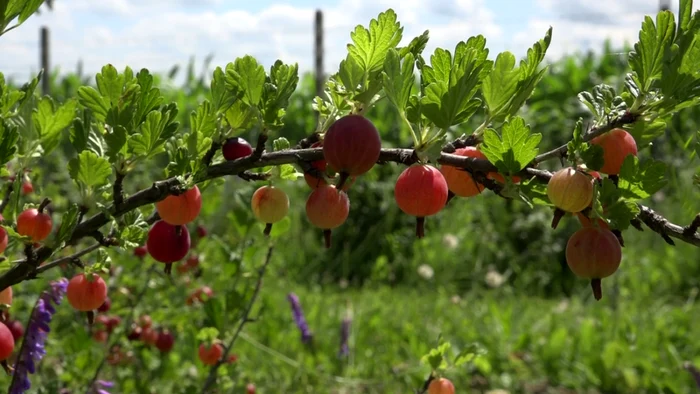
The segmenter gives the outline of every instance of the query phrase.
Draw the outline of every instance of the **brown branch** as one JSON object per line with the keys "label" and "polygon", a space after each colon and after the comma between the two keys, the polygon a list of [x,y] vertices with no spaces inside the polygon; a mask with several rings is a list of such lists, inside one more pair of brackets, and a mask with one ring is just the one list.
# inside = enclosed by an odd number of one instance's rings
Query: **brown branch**
{"label": "brown branch", "polygon": [[127,174],[121,172],[117,169],[115,177],[115,181],[113,187],[113,202],[115,207],[117,207],[123,203],[124,197],[123,182]]}
{"label": "brown branch", "polygon": [[689,362],[685,362],[683,366],[684,369],[688,371],[691,375],[699,390],[700,388],[700,370],[691,363]]}
{"label": "brown branch", "polygon": [[[614,129],[619,128],[627,124],[634,123],[641,115],[628,112],[626,112],[622,115],[614,118],[607,123],[591,129],[583,135],[583,141],[586,142],[591,140],[596,137]],[[544,161],[556,158],[566,157],[568,144],[566,144],[548,152],[538,155],[530,165],[536,165]]]}
{"label": "brown branch", "polygon": [[245,324],[251,321],[250,314],[261,289],[264,275],[272,257],[273,247],[274,246],[270,245],[267,252],[266,257],[261,267],[259,268],[257,281],[251,298],[246,308],[243,312],[240,322],[233,336],[225,347],[224,351],[222,355],[215,365],[213,365],[204,384],[201,392],[205,394],[210,386],[213,384],[216,378],[219,367],[226,361],[229,353],[233,345],[240,334]]}
{"label": "brown branch", "polygon": [[[181,185],[177,177],[154,182],[152,186],[131,195],[118,207],[109,207],[109,215],[101,212],[96,214],[77,225],[71,237],[67,240],[66,245],[74,245],[83,238],[89,236],[111,221],[111,217],[117,218],[140,207],[157,202],[167,197],[181,192]],[[304,161],[323,160],[323,150],[318,148],[295,150],[291,149],[273,152],[263,152],[259,158],[255,158],[256,154],[230,162],[225,162],[211,166],[194,181],[198,183],[220,177],[239,174],[250,169],[287,164],[298,164]],[[499,170],[487,160],[460,156],[443,152],[437,161],[440,163],[470,170],[478,181],[497,193],[500,185],[479,175]],[[0,290],[27,279],[36,269],[40,263],[47,260],[55,251],[46,245],[36,250],[36,260],[27,265],[25,260],[15,261],[13,267],[0,276]],[[700,246],[700,237],[685,235],[683,227],[670,223],[658,215],[653,216],[650,208],[640,206],[642,208],[639,218],[653,230],[695,245]],[[382,149],[378,162],[382,164],[391,162],[408,165],[418,162],[414,150],[396,148],[392,149]],[[550,172],[529,167],[514,175],[526,177],[535,177],[542,182],[547,182],[551,176]],[[256,152],[264,149],[263,137],[258,142]],[[653,218],[662,218],[663,222],[650,220]],[[662,224],[658,226],[648,224],[657,222]]]}
{"label": "brown branch", "polygon": [[434,375],[431,373],[428,377],[424,382],[422,387],[420,389],[416,390],[416,394],[423,394],[427,393],[431,382],[435,379]]}

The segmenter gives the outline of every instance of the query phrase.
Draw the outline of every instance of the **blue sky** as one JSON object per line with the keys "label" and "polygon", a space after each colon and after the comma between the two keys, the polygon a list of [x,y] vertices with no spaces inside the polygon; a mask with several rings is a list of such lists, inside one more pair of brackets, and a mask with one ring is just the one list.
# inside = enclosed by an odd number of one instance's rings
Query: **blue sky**
{"label": "blue sky", "polygon": [[315,8],[324,10],[325,29],[325,70],[332,71],[344,56],[351,29],[358,24],[365,25],[381,11],[392,7],[405,27],[404,36],[406,41],[428,29],[432,35],[427,51],[431,52],[437,47],[452,49],[456,43],[477,34],[484,34],[493,59],[500,51],[509,50],[519,57],[553,25],[553,39],[547,58],[552,60],[564,54],[589,49],[599,50],[606,37],[619,45],[635,41],[644,15],[653,14],[658,10],[659,0],[361,0],[268,0],[246,1],[216,0],[55,0],[54,10],[32,18],[21,27],[0,38],[0,71],[12,77],[25,79],[38,70],[38,45],[39,27],[45,25],[51,28],[51,63],[65,71],[74,71],[79,60],[83,61],[85,72],[93,73],[109,62],[122,69],[127,64],[135,69],[145,67],[155,72],[164,72],[176,64],[185,65],[191,56],[200,62],[210,53],[214,54],[213,65],[224,65],[239,56],[250,54],[267,66],[279,58],[287,62],[298,62],[302,71],[310,70],[313,64],[313,23]]}

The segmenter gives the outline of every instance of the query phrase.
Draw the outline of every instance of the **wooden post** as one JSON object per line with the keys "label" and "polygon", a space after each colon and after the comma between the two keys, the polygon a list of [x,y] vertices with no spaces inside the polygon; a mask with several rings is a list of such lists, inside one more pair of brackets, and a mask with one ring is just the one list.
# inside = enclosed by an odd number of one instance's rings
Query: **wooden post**
{"label": "wooden post", "polygon": [[[315,57],[315,82],[316,96],[322,96],[324,88],[325,80],[323,58],[324,58],[323,49],[323,13],[320,9],[316,11],[315,18],[315,25],[314,29],[315,37],[314,53]],[[318,113],[316,113],[317,122],[318,120]]]}
{"label": "wooden post", "polygon": [[40,32],[40,59],[41,69],[43,70],[43,74],[41,83],[43,96],[50,94],[50,77],[49,48],[49,30],[46,26],[42,26]]}
{"label": "wooden post", "polygon": [[659,11],[666,11],[670,10],[670,0],[659,0]]}

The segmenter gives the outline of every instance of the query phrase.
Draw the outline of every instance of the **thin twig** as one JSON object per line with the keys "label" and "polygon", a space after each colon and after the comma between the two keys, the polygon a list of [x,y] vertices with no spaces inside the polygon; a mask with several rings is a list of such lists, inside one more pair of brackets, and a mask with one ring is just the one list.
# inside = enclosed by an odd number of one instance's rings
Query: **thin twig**
{"label": "thin twig", "polygon": [[427,393],[430,384],[434,379],[434,375],[431,373],[425,381],[421,389],[417,390],[416,389],[416,394],[423,394]]}
{"label": "thin twig", "polygon": [[36,274],[40,274],[50,269],[65,263],[68,263],[94,251],[98,249],[103,245],[99,243],[96,243],[82,250],[68,256],[63,257],[52,261],[45,264],[36,269]]}
{"label": "thin twig", "polygon": [[227,344],[221,357],[214,366],[211,367],[209,374],[203,386],[201,393],[203,394],[207,393],[208,388],[213,384],[216,378],[219,367],[225,362],[232,347],[246,323],[251,322],[249,317],[262,286],[262,280],[265,274],[267,268],[271,260],[273,250],[273,246],[270,245],[264,262],[258,271],[259,275],[257,280],[256,285],[250,300],[243,314],[239,324],[233,336]]}

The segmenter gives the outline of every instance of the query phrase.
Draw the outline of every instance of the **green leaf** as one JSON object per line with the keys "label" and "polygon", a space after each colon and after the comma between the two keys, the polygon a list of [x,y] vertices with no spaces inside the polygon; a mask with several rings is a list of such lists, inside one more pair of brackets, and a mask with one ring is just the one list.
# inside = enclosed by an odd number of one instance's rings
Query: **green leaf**
{"label": "green leaf", "polygon": [[656,25],[650,16],[645,16],[639,36],[639,41],[634,45],[634,49],[629,56],[629,64],[633,71],[636,82],[642,93],[646,93],[650,92],[654,82],[661,78],[664,58],[672,45],[675,32],[675,24],[673,14],[669,12],[661,12],[657,14]]}
{"label": "green leaf", "polygon": [[529,126],[526,125],[524,119],[516,117],[505,123],[502,129],[502,139],[494,129],[487,129],[484,135],[484,143],[481,147],[481,150],[490,162],[496,166],[502,174],[514,174],[521,170],[537,156],[538,150],[538,146],[542,138],[540,133],[531,134]]}
{"label": "green leaf", "polygon": [[625,127],[626,130],[632,135],[639,146],[646,146],[655,139],[661,136],[666,132],[667,126],[666,121],[661,118],[657,118],[652,121],[646,121],[645,119],[641,119],[633,124]]}
{"label": "green leaf", "polygon": [[597,123],[602,123],[606,121],[613,108],[614,104],[622,100],[616,96],[614,88],[605,84],[601,84],[593,87],[592,92],[585,91],[578,94],[578,98],[591,112],[594,116]]}
{"label": "green leaf", "polygon": [[516,92],[518,85],[518,80],[520,73],[518,69],[513,69],[515,65],[515,56],[511,53],[506,51],[498,55],[493,68],[483,82],[482,89],[483,96],[487,106],[489,115],[491,119],[499,119],[508,113],[509,105]]}
{"label": "green leaf", "polygon": [[425,30],[421,35],[416,37],[406,46],[399,49],[399,57],[403,58],[410,53],[415,57],[413,58],[420,56],[425,49],[429,40],[429,30]]}
{"label": "green leaf", "polygon": [[639,211],[638,205],[634,202],[623,198],[622,193],[609,178],[604,178],[600,192],[599,200],[606,212],[606,216],[610,221],[612,227],[623,231],[629,227],[632,219],[638,215]]}
{"label": "green leaf", "polygon": [[459,367],[465,364],[472,362],[476,358],[487,353],[485,349],[478,344],[474,343],[461,350],[456,357],[454,361],[454,367]]}
{"label": "green leaf", "polygon": [[230,107],[237,98],[236,94],[228,89],[226,84],[225,73],[219,66],[214,70],[212,79],[210,86],[213,106],[217,114],[224,112]]}
{"label": "green leaf", "polygon": [[428,354],[424,355],[421,359],[422,362],[428,364],[434,370],[443,369],[447,367],[447,363],[445,359],[445,355],[451,347],[451,343],[447,342],[440,341],[439,345],[435,348],[431,349]]}
{"label": "green leaf", "polygon": [[280,128],[283,124],[282,119],[285,114],[285,108],[288,106],[290,97],[295,91],[299,81],[298,68],[298,64],[291,65],[287,65],[278,59],[270,69],[270,83],[266,84],[267,88],[264,92],[263,99],[263,121],[268,129],[272,130]]}
{"label": "green leaf", "polygon": [[350,55],[363,70],[367,74],[378,71],[382,68],[385,57],[389,49],[395,48],[401,41],[403,32],[403,28],[397,20],[397,16],[393,9],[388,9],[387,11],[380,13],[376,19],[371,19],[368,29],[359,24],[351,34],[352,44],[348,44],[347,48]]}
{"label": "green leaf", "polygon": [[340,62],[338,76],[343,85],[348,92],[353,93],[357,91],[363,83],[365,78],[365,72],[353,56],[348,55],[345,59]]}
{"label": "green leaf", "polygon": [[249,128],[255,119],[255,108],[248,105],[241,101],[236,101],[226,110],[225,115],[226,121],[231,128],[235,131]]}
{"label": "green leaf", "polygon": [[279,175],[281,179],[288,180],[295,180],[299,178],[304,176],[304,173],[298,172],[294,166],[290,164],[283,164],[279,166]]}
{"label": "green leaf", "polygon": [[403,60],[403,65],[401,62],[398,51],[390,49],[386,57],[382,74],[383,80],[383,87],[387,97],[400,113],[405,113],[411,93],[411,91],[415,83],[414,69],[415,61],[413,54],[409,52]]}
{"label": "green leaf", "polygon": [[[12,192],[10,196],[10,201],[6,209],[9,207],[10,211],[9,215],[5,215],[5,220],[15,221],[17,215],[20,211],[20,205],[23,177],[17,175],[14,180]],[[24,168],[19,168],[17,173],[23,173]]]}
{"label": "green leaf", "polygon": [[138,107],[134,115],[134,124],[139,125],[146,120],[146,115],[160,106],[164,99],[158,88],[153,87],[153,77],[145,67],[136,76],[140,90],[138,103]]}
{"label": "green leaf", "polygon": [[262,97],[264,84],[266,79],[265,70],[263,66],[259,64],[256,59],[251,56],[247,55],[241,58],[237,58],[233,64],[226,69],[226,81],[233,86],[235,90],[240,90],[243,94],[241,98],[247,105],[255,107],[258,106]]}
{"label": "green leaf", "polygon": [[89,150],[84,150],[77,157],[70,160],[68,165],[69,173],[72,179],[78,183],[84,185],[88,188],[92,188],[101,186],[107,183],[109,177],[112,173],[110,164],[105,158],[101,157]]}
{"label": "green leaf", "polygon": [[54,242],[54,248],[55,250],[62,247],[64,242],[66,242],[71,236],[74,230],[78,223],[78,219],[80,210],[79,206],[76,204],[71,204],[68,210],[63,214],[60,226],[56,235]]}
{"label": "green leaf", "polygon": [[431,66],[424,65],[421,71],[423,79],[427,84],[424,95],[421,100],[422,113],[438,127],[444,129],[466,122],[476,111],[481,106],[481,100],[473,97],[479,88],[481,74],[490,69],[491,63],[487,59],[488,51],[485,47],[486,41],[483,36],[470,37],[467,42],[461,42],[456,45],[454,58],[448,50],[437,48],[431,58]]}
{"label": "green leaf", "polygon": [[584,143],[581,147],[580,154],[581,158],[588,168],[592,170],[597,171],[603,167],[604,163],[604,151],[601,146],[588,143]]}
{"label": "green leaf", "polygon": [[204,310],[207,317],[209,324],[221,330],[224,330],[224,309],[223,300],[217,297],[204,298],[208,296],[202,292]]}
{"label": "green leaf", "polygon": [[126,249],[131,249],[143,245],[147,237],[147,229],[136,225],[131,225],[124,227],[119,236],[120,244]]}
{"label": "green leaf", "polygon": [[96,119],[101,122],[105,122],[109,106],[107,101],[101,96],[99,92],[92,87],[88,86],[83,86],[79,88],[77,93],[81,104],[92,111]]}
{"label": "green leaf", "polygon": [[119,72],[113,65],[109,64],[102,67],[101,72],[96,75],[96,82],[98,91],[105,100],[109,107],[116,107],[120,100],[125,81],[125,76]]}
{"label": "green leaf", "polygon": [[0,166],[4,166],[8,162],[12,160],[18,149],[19,133],[17,127],[9,125],[2,119],[0,119]]}
{"label": "green leaf", "polygon": [[619,180],[618,187],[623,197],[632,200],[640,200],[649,197],[666,186],[668,182],[666,174],[667,167],[665,163],[651,159],[646,161],[640,165],[637,157],[633,155],[628,155],[623,162],[619,175]]}
{"label": "green leaf", "polygon": [[271,238],[277,238],[285,234],[290,230],[291,226],[291,220],[288,215],[280,221],[274,224],[271,230],[270,235]]}
{"label": "green leaf", "polygon": [[175,132],[170,126],[170,112],[161,113],[160,111],[152,111],[147,116],[146,120],[141,127],[139,132],[133,135],[128,141],[129,147],[134,154],[142,156],[146,159],[164,151],[164,144]]}
{"label": "green leaf", "polygon": [[59,143],[62,131],[71,125],[76,113],[78,102],[73,99],[68,100],[62,105],[56,107],[53,100],[48,96],[44,96],[38,103],[32,114],[32,119],[35,125],[40,138],[44,153],[47,154],[53,150]]}
{"label": "green leaf", "polygon": [[286,138],[282,137],[278,138],[273,141],[273,151],[277,151],[290,149],[291,147],[291,143]]}
{"label": "green leaf", "polygon": [[209,343],[217,339],[219,335],[219,331],[217,328],[213,327],[207,327],[200,329],[196,336],[197,341],[202,342],[209,342]]}

